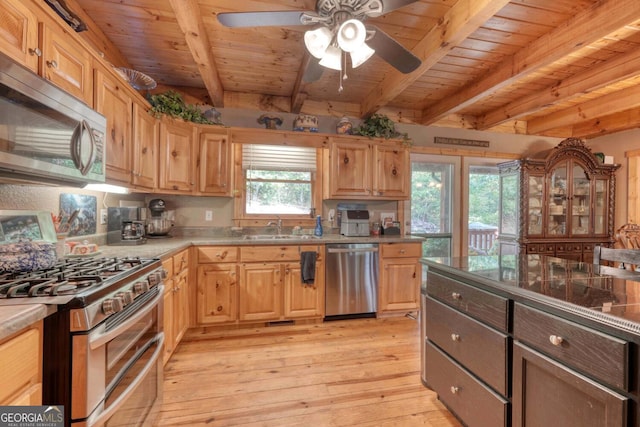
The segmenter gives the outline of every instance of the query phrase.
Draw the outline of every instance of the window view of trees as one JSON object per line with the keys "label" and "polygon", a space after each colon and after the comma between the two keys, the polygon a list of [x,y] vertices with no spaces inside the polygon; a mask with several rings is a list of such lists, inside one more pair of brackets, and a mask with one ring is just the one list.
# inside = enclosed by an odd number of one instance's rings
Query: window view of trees
{"label": "window view of trees", "polygon": [[259,170],[250,169],[246,171],[245,177],[247,194],[246,199],[246,213],[281,214],[308,214],[312,204],[312,193],[311,172],[287,171]]}

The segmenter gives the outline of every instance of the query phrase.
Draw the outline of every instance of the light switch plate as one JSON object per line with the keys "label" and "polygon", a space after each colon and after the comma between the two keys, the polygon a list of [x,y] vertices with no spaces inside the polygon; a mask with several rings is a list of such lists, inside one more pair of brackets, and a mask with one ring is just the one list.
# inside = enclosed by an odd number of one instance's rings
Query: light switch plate
{"label": "light switch plate", "polygon": [[206,210],[205,213],[205,221],[212,221],[213,219],[213,211],[209,210]]}
{"label": "light switch plate", "polygon": [[101,209],[100,212],[100,224],[103,225],[107,223],[108,218],[107,209]]}

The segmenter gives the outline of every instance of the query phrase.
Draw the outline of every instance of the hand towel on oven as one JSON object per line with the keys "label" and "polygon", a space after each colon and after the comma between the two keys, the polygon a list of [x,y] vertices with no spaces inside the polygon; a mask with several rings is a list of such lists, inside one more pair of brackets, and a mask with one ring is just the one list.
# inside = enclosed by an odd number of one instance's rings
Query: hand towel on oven
{"label": "hand towel on oven", "polygon": [[314,284],[315,276],[316,263],[317,253],[314,251],[306,251],[300,253],[301,273],[301,280],[303,285],[310,285]]}

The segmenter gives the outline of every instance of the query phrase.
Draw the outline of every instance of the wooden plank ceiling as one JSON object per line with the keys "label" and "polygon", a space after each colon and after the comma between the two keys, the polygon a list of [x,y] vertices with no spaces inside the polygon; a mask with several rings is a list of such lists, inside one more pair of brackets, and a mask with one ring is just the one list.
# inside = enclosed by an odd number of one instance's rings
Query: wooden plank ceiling
{"label": "wooden plank ceiling", "polygon": [[305,84],[301,78],[309,58],[302,38],[308,26],[241,28],[222,27],[215,16],[221,12],[296,10],[315,10],[315,0],[74,0],[91,25],[85,37],[92,39],[115,65],[131,67],[154,78],[163,88],[174,87],[216,107],[243,108],[324,115],[364,117],[379,111],[401,122],[548,136],[589,138],[640,126],[640,0],[422,0],[365,22],[383,30],[422,60],[422,65],[411,74],[402,74],[375,55],[358,69],[348,69],[343,91],[339,93],[340,73],[326,68],[318,81]]}

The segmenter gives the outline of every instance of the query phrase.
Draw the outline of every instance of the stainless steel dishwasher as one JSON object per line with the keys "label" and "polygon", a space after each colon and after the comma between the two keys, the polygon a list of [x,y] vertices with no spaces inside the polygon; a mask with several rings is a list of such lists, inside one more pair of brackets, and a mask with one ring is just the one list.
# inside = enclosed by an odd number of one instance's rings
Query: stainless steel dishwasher
{"label": "stainless steel dishwasher", "polygon": [[378,244],[362,243],[350,243],[346,244],[328,244],[326,248],[325,295],[325,320],[358,317],[374,317],[377,309],[377,295],[379,267]]}

